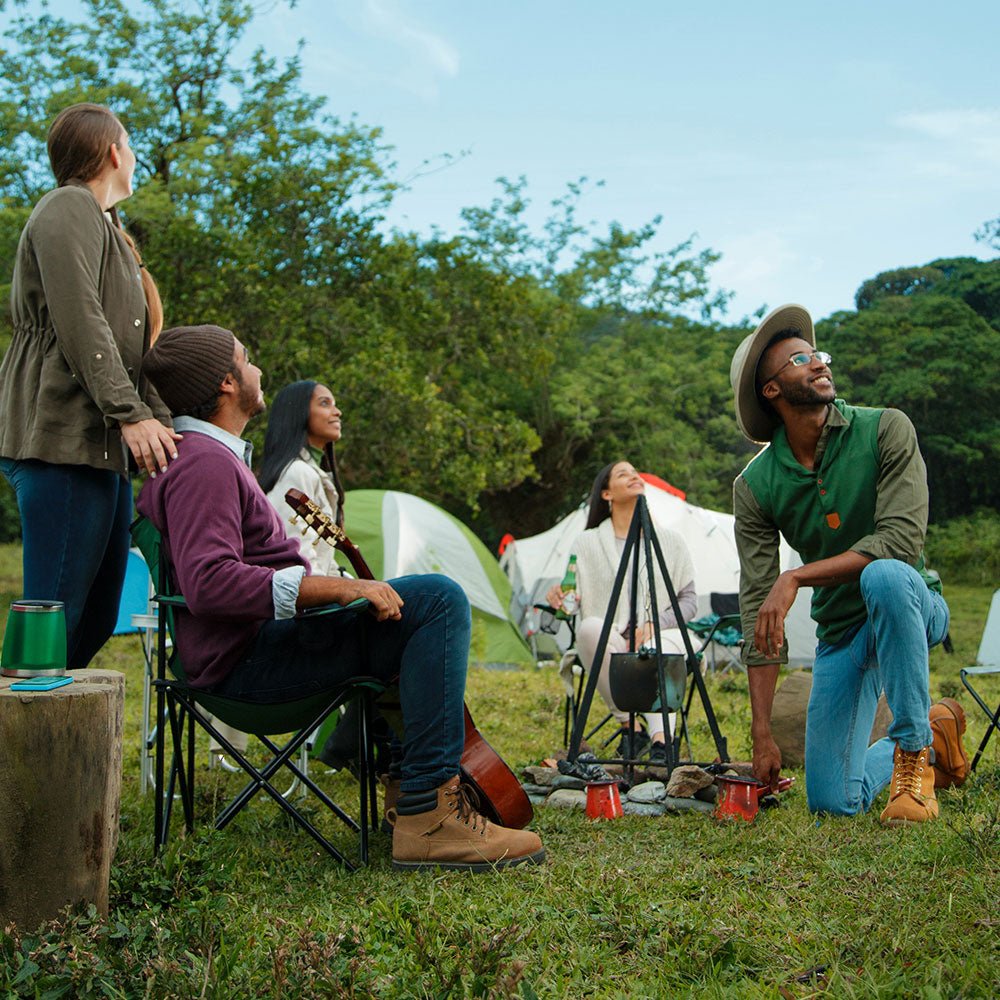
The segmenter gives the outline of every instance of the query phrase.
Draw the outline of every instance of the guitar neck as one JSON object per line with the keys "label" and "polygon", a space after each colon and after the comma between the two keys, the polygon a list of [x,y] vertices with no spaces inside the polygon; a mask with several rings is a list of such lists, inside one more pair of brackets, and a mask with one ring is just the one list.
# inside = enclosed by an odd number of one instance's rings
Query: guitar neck
{"label": "guitar neck", "polygon": [[292,509],[318,537],[346,555],[357,577],[361,579],[375,579],[374,574],[368,566],[357,546],[353,544],[344,531],[304,493],[296,489],[289,489],[285,495],[286,502]]}
{"label": "guitar neck", "polygon": [[345,535],[343,541],[335,543],[335,547],[345,555],[350,562],[358,578],[371,580],[376,578],[365,561],[360,551]]}

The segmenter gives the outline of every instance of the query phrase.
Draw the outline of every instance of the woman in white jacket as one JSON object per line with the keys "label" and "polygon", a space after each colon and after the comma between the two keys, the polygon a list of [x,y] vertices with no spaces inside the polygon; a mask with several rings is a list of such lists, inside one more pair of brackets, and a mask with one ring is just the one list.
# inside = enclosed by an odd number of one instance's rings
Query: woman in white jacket
{"label": "woman in white jacket", "polygon": [[285,526],[286,536],[298,539],[301,552],[315,575],[337,575],[333,547],[310,530],[303,536],[291,522],[293,512],[283,498],[288,489],[295,488],[306,494],[338,527],[343,525],[343,491],[337,471],[334,445],[341,437],[341,413],[329,388],[312,380],[301,380],[284,387],[273,400],[265,438],[263,459],[258,478],[261,486]]}
{"label": "woman in white jacket", "polygon": [[[579,623],[576,631],[577,649],[585,669],[590,669],[610,602],[611,594],[638,496],[645,492],[645,483],[630,462],[618,461],[605,466],[594,481],[585,531],[578,538],[573,549],[577,557],[577,591],[579,599]],[[658,564],[654,559],[654,575],[659,621],[653,625],[644,555],[641,551],[638,579],[636,647],[653,644],[654,627],[659,630],[662,651],[681,653],[686,651]],[[688,548],[680,535],[653,522],[684,620],[695,617],[697,605],[693,566]],[[628,715],[616,707],[611,696],[608,672],[611,652],[627,652],[630,596],[627,587],[623,587],[614,615],[613,625],[598,677],[598,691],[621,727],[622,740],[618,748],[618,756],[625,756]],[[650,763],[666,764],[664,726],[661,714],[651,712],[645,716],[648,732],[638,735],[635,746],[641,750],[650,743]],[[563,598],[558,584],[547,595],[549,603],[557,607]]]}

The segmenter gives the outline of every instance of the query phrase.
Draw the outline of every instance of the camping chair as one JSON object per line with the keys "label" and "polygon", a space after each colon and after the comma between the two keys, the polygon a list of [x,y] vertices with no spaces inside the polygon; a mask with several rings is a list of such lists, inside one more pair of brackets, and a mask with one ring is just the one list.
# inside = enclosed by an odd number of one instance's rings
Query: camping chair
{"label": "camping chair", "polygon": [[[560,658],[559,667],[559,676],[565,688],[566,695],[564,705],[564,746],[568,747],[570,734],[575,725],[578,708],[582,699],[586,672],[576,648],[576,616],[565,618],[557,618],[557,609],[545,604],[534,604],[533,607],[540,612],[539,629],[547,634],[554,635],[558,633],[561,625],[565,624],[569,631],[569,645]],[[588,741],[614,717],[609,712],[597,725],[584,736]]]}
{"label": "camping chair", "polygon": [[1000,674],[1000,589],[993,594],[977,657],[977,666],[963,668],[959,673],[964,685],[989,720],[988,726],[972,762],[970,771],[974,771],[992,736],[1000,724],[1000,701],[995,710],[991,709],[980,694],[974,688],[969,678],[973,676]]}
{"label": "camping chair", "polygon": [[[350,871],[356,868],[271,781],[285,768],[359,838],[359,864],[367,865],[369,827],[377,830],[378,816],[372,743],[370,733],[374,697],[386,686],[374,677],[355,677],[331,690],[288,702],[260,704],[220,696],[189,687],[176,648],[170,643],[175,609],[185,606],[184,598],[173,587],[172,576],[159,532],[149,520],[140,516],[132,526],[133,539],[143,553],[156,586],[157,619],[154,688],[156,692],[155,774],[154,853],[158,853],[168,840],[175,792],[181,801],[187,832],[194,827],[194,765],[196,725],[208,733],[251,780],[215,818],[215,828],[222,829],[261,791],[272,797],[289,818]],[[352,698],[360,698],[362,707],[359,734],[360,823],[355,821],[325,794],[294,760],[301,747],[330,714]],[[220,733],[205,713],[255,737],[272,756],[263,767],[257,768]],[[317,609],[308,614],[356,614],[368,605],[362,599],[344,607],[334,606]],[[165,774],[166,729],[170,731],[172,749],[169,776]],[[282,746],[276,745],[271,736],[294,733]]]}
{"label": "camping chair", "polygon": [[710,593],[711,612],[703,617],[688,622],[688,628],[702,639],[702,646],[699,652],[707,669],[713,672],[726,670],[733,668],[745,672],[741,659],[741,649],[743,641],[737,594]]}
{"label": "camping chair", "polygon": [[[136,633],[139,637],[144,660],[141,727],[140,732],[140,791],[143,796],[153,784],[157,723],[152,716],[152,693],[156,662],[156,641],[158,620],[152,576],[140,551],[133,548],[129,553],[125,582],[119,609],[118,621],[114,634]],[[229,763],[220,749],[213,751],[210,744],[208,759],[209,767],[218,766],[231,773],[240,773],[241,767]],[[313,733],[300,750],[299,766],[307,773],[314,740]],[[291,783],[282,795],[287,798],[302,788],[298,778],[294,776]]]}

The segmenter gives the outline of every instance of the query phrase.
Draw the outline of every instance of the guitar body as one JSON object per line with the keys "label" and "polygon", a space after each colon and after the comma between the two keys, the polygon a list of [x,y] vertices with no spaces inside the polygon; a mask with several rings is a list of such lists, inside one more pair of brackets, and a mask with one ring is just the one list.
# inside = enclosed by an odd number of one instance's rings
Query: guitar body
{"label": "guitar body", "polygon": [[523,829],[533,819],[533,810],[529,799],[512,771],[478,731],[466,704],[464,708],[465,732],[465,743],[460,763],[463,781],[472,786],[479,795],[481,812],[491,821],[502,826],[515,829]]}
{"label": "guitar body", "polygon": [[[481,813],[489,820],[504,827],[520,829],[526,826],[534,816],[531,803],[513,772],[479,732],[466,705],[464,709],[465,742],[460,764],[462,780],[477,791]],[[359,550],[339,527],[307,496],[299,490],[291,489],[285,494],[285,500],[298,516],[323,539],[347,555],[359,579],[374,579],[374,575],[365,562]]]}

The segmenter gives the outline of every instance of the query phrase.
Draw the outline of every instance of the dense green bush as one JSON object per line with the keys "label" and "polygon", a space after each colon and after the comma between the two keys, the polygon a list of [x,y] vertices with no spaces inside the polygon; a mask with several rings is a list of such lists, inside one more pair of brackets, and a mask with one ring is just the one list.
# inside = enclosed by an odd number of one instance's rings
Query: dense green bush
{"label": "dense green bush", "polygon": [[945,583],[985,584],[1000,588],[1000,513],[984,508],[969,516],[955,519],[941,525],[931,525],[928,530],[927,552],[929,564],[940,573]]}

